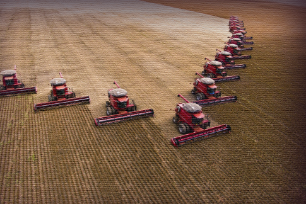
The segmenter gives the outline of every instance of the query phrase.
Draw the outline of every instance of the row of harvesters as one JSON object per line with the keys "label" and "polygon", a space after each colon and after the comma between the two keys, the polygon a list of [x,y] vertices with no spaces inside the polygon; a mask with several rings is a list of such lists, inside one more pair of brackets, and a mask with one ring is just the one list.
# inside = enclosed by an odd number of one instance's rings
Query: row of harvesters
{"label": "row of harvesters", "polygon": [[[186,103],[180,103],[176,105],[175,114],[173,118],[173,122],[178,125],[179,132],[184,135],[172,138],[171,141],[174,146],[180,146],[188,142],[211,137],[218,133],[230,132],[231,128],[229,125],[225,124],[213,127],[210,127],[210,122],[208,118],[202,111],[202,106],[218,104],[237,101],[237,96],[229,96],[221,97],[221,92],[217,90],[216,82],[239,80],[240,76],[228,76],[225,69],[246,68],[246,64],[235,64],[235,59],[250,59],[252,56],[242,55],[241,52],[247,50],[251,50],[254,48],[245,48],[244,45],[254,43],[245,41],[253,38],[244,36],[246,32],[243,26],[243,22],[232,16],[229,22],[230,30],[232,36],[227,43],[223,51],[218,50],[214,60],[209,60],[207,57],[202,74],[196,73],[200,78],[195,79],[191,93],[195,95],[196,101],[190,102],[180,94],[178,96],[182,98]],[[153,109],[141,110],[137,111],[137,107],[134,101],[129,99],[126,90],[121,88],[115,81],[117,88],[108,90],[108,96],[109,100],[106,103],[106,116],[95,118],[94,121],[97,126],[105,125],[130,119],[141,117],[147,117],[155,115]],[[84,103],[90,103],[89,96],[81,97],[77,98],[74,92],[66,85],[66,81],[60,73],[60,78],[55,78],[50,81],[52,88],[48,97],[48,102],[42,103],[34,104],[34,110],[44,110],[48,108]],[[24,84],[17,79],[15,66],[15,70],[5,70],[0,73],[3,77],[3,85],[1,86],[0,95],[5,95],[23,93],[37,93],[36,87],[28,88],[24,88]]]}
{"label": "row of harvesters", "polygon": [[[50,81],[52,88],[48,97],[49,102],[43,103],[34,104],[34,110],[42,110],[53,107],[67,105],[90,102],[89,96],[81,97],[76,99],[75,93],[68,88],[66,84],[66,80],[62,76],[60,72],[61,78],[55,78]],[[3,77],[2,80],[3,84],[0,87],[0,96],[11,95],[26,93],[37,93],[37,88],[35,87],[25,88],[25,86],[17,77],[16,68],[16,64],[14,70],[5,70],[0,72]]]}
{"label": "row of harvesters", "polygon": [[179,132],[184,135],[172,138],[171,141],[174,146],[180,146],[192,141],[208,138],[220,133],[231,132],[231,127],[226,124],[208,128],[210,126],[210,122],[208,118],[202,111],[202,106],[212,105],[217,104],[237,101],[237,96],[229,96],[221,97],[221,92],[217,90],[216,82],[221,82],[239,80],[240,76],[228,76],[226,70],[226,69],[245,68],[246,64],[235,64],[235,60],[240,59],[250,59],[251,55],[242,55],[241,51],[251,50],[254,48],[245,48],[244,45],[253,44],[253,42],[245,41],[253,38],[251,37],[245,37],[246,33],[243,22],[239,21],[237,17],[232,16],[229,21],[229,26],[232,36],[226,44],[223,51],[217,49],[215,60],[211,60],[207,58],[202,74],[196,73],[200,78],[195,79],[191,93],[195,95],[196,101],[190,102],[180,94],[178,96],[187,102],[185,103],[178,103],[175,109],[175,115],[173,118],[173,122],[178,125]]}
{"label": "row of harvesters", "polygon": [[[119,85],[115,82],[118,88],[116,89],[110,89],[108,92],[109,101],[106,102],[106,112],[107,116],[102,117],[94,119],[97,126],[118,122],[128,119],[139,117],[146,117],[155,115],[153,109],[142,110],[138,111],[134,101],[131,99],[131,103],[127,95],[127,91],[119,87]],[[53,78],[50,82],[52,88],[48,97],[48,102],[34,104],[34,111],[50,109],[50,108],[78,104],[86,103],[90,103],[90,99],[89,96],[77,97],[74,91],[66,85],[66,81],[63,77],[59,72],[60,78]],[[14,70],[5,70],[0,73],[3,77],[3,85],[0,85],[0,96],[17,94],[24,93],[37,93],[36,87],[24,88],[24,84],[19,80],[17,79],[16,66]]]}

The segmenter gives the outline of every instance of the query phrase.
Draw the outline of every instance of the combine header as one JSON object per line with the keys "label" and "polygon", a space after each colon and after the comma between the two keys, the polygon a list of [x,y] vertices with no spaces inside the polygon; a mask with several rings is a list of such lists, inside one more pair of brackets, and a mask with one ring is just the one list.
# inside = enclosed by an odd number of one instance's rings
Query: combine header
{"label": "combine header", "polygon": [[223,66],[227,69],[246,68],[246,64],[235,64],[235,60],[234,62],[233,57],[231,53],[226,51],[218,51],[215,56],[215,60],[221,62]]}
{"label": "combine header", "polygon": [[49,102],[35,104],[34,106],[34,110],[43,110],[47,108],[51,108],[54,107],[71,105],[75,104],[86,103],[90,103],[90,99],[89,96],[81,97],[77,98],[75,97],[75,93],[73,91],[69,91],[70,89],[66,84],[66,80],[62,77],[61,73],[59,73],[61,77],[62,78],[55,78],[50,81],[51,87],[52,85],[52,90],[50,91],[50,95],[48,96],[48,100]]}
{"label": "combine header", "polygon": [[181,134],[186,134],[181,136],[175,137],[171,139],[172,144],[177,147],[186,144],[186,143],[214,136],[218,133],[229,132],[231,129],[229,125],[222,125],[206,129],[210,124],[210,122],[204,114],[203,114],[201,106],[195,103],[191,103],[180,94],[178,96],[185,100],[188,103],[181,103],[177,104],[175,111],[176,113],[174,118],[173,116],[173,122],[178,125],[178,129]]}
{"label": "combine header", "polygon": [[130,102],[130,100],[127,95],[127,91],[124,89],[120,88],[118,84],[114,82],[118,88],[108,90],[108,93],[109,101],[106,102],[106,112],[107,116],[99,117],[100,118],[95,118],[95,124],[98,126],[109,124],[122,121],[124,120],[137,118],[140,117],[147,117],[155,115],[153,109],[149,109],[137,111],[137,107],[134,102],[135,101]]}
{"label": "combine header", "polygon": [[222,82],[226,81],[239,80],[240,78],[241,77],[236,75],[234,76],[227,76],[227,74],[225,71],[225,67],[222,66],[222,62],[218,61],[212,61],[207,58],[204,59],[207,60],[208,60],[203,67],[204,69],[202,73],[203,75],[213,79],[216,82]]}
{"label": "combine header", "polygon": [[237,97],[235,96],[231,96],[221,97],[221,92],[217,91],[217,87],[214,80],[210,78],[204,77],[201,74],[197,73],[195,73],[201,77],[200,79],[196,79],[194,83],[193,82],[194,87],[191,92],[191,93],[196,95],[196,101],[192,102],[202,106],[213,105],[222,103],[233,102],[237,101]]}
{"label": "combine header", "polygon": [[0,85],[0,96],[7,95],[25,93],[37,93],[37,91],[36,87],[26,88],[25,87],[23,83],[19,80],[18,81],[16,70],[16,64],[14,70],[5,70],[1,72],[0,73],[3,77],[2,76],[3,85]]}

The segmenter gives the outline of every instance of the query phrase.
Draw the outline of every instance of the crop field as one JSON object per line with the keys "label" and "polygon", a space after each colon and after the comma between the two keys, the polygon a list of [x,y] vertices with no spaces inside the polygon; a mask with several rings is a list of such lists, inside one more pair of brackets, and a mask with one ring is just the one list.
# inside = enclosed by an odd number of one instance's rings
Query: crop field
{"label": "crop field", "polygon": [[[217,5],[212,1],[155,0],[81,1],[6,1],[0,1],[0,71],[17,67],[17,75],[27,87],[37,86],[37,94],[28,94],[0,97],[0,203],[306,203],[305,138],[306,134],[305,81],[306,77],[305,30],[305,7],[274,2],[222,0]],[[176,104],[184,102],[177,94],[181,94],[191,101],[196,100],[191,93],[196,72],[202,72],[205,56],[213,60],[216,49],[222,49],[230,34],[228,30],[228,19],[232,14],[244,21],[248,36],[253,36],[253,50],[243,52],[252,55],[252,59],[235,61],[248,65],[245,69],[228,70],[228,75],[240,75],[241,81],[217,83],[223,96],[235,95],[239,98],[237,102],[202,108],[209,116],[213,126],[220,124],[229,124],[232,128],[231,134],[223,134],[177,148],[170,143],[170,139],[180,135],[172,120]],[[107,90],[115,87],[114,81],[128,91],[128,96],[135,101],[139,110],[154,108],[154,117],[126,121],[96,128],[94,118],[106,115]],[[47,102],[50,89],[50,79],[59,77],[60,71],[77,96],[90,96],[90,104],[70,106],[34,112],[33,104]]]}

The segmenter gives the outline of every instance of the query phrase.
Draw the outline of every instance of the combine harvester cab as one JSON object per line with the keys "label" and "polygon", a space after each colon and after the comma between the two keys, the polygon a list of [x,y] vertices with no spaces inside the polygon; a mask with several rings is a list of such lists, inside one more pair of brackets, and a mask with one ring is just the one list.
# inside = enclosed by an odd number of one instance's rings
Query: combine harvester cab
{"label": "combine harvester cab", "polygon": [[[241,49],[239,48],[238,47],[236,44],[227,44],[226,46],[225,44],[224,51],[230,52],[232,56],[233,61],[234,60],[241,59],[251,59],[251,55],[242,55],[241,53]],[[221,51],[217,49],[217,51],[221,52]]]}
{"label": "combine harvester cab", "polygon": [[99,126],[113,123],[122,121],[124,120],[137,118],[141,117],[145,117],[154,116],[154,112],[153,109],[149,109],[137,111],[137,107],[134,101],[130,102],[130,100],[125,89],[120,88],[118,84],[114,82],[118,88],[114,89],[110,89],[108,92],[109,101],[106,102],[106,112],[107,116],[99,117],[100,118],[95,118],[95,122],[96,126]]}
{"label": "combine harvester cab", "polygon": [[202,73],[205,76],[211,78],[216,82],[221,82],[228,81],[239,80],[240,78],[240,77],[236,75],[234,76],[227,76],[227,74],[225,70],[225,67],[223,67],[222,62],[218,61],[213,61],[207,58],[204,59],[207,60],[208,60],[203,67],[204,69]]}
{"label": "combine harvester cab", "polygon": [[221,92],[217,90],[217,86],[215,85],[215,81],[211,78],[203,77],[200,73],[195,73],[201,77],[200,79],[196,79],[194,83],[193,82],[194,87],[191,92],[191,93],[196,95],[196,101],[192,102],[202,106],[214,105],[218,104],[232,102],[236,102],[238,97],[234,96],[229,96],[221,97]]}
{"label": "combine harvester cab", "polygon": [[185,135],[172,138],[171,141],[174,146],[178,147],[187,143],[207,138],[214,136],[218,133],[228,132],[231,130],[230,126],[226,124],[206,129],[206,128],[210,126],[210,122],[204,114],[203,114],[201,106],[195,103],[191,103],[187,100],[180,94],[178,96],[185,100],[188,103],[180,103],[176,105],[175,112],[175,117],[173,117],[173,122],[178,125],[178,129],[180,133]]}
{"label": "combine harvester cab", "polygon": [[231,53],[226,51],[218,51],[215,56],[215,61],[217,61],[221,62],[223,66],[227,69],[246,68],[246,64],[235,64],[235,60],[234,62],[233,57]]}
{"label": "combine harvester cab", "polygon": [[2,76],[2,80],[3,84],[1,85],[0,86],[0,96],[16,94],[27,93],[37,93],[37,91],[36,87],[25,88],[24,84],[19,80],[18,81],[16,70],[16,64],[14,70],[5,70],[1,72],[0,73]]}
{"label": "combine harvester cab", "polygon": [[61,73],[59,73],[61,77],[62,78],[55,78],[50,81],[51,87],[52,85],[52,90],[50,91],[50,95],[48,95],[48,100],[49,102],[34,104],[34,109],[35,111],[40,110],[44,110],[49,108],[56,107],[71,105],[85,103],[90,103],[90,99],[89,96],[80,97],[76,98],[74,93],[73,91],[69,91],[70,89],[66,84],[66,80],[62,77]]}

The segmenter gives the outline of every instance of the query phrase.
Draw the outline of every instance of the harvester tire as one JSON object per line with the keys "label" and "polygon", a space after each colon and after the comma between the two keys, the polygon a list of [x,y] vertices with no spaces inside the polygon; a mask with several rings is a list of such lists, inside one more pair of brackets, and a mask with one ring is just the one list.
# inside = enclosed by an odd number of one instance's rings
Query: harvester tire
{"label": "harvester tire", "polygon": [[56,101],[57,100],[56,97],[51,96],[53,95],[48,95],[48,99],[49,103],[51,101]]}
{"label": "harvester tire", "polygon": [[188,125],[183,123],[180,123],[179,126],[179,131],[181,134],[185,134],[190,131],[188,130],[190,129]]}
{"label": "harvester tire", "polygon": [[196,92],[195,86],[191,91],[191,94],[195,94]]}
{"label": "harvester tire", "polygon": [[137,109],[137,107],[133,99],[132,101],[133,106],[134,105],[131,109],[132,111],[136,111]]}
{"label": "harvester tire", "polygon": [[199,93],[197,94],[196,95],[196,100],[198,101],[206,98],[206,97],[203,93]]}
{"label": "harvester tire", "polygon": [[109,106],[108,105],[106,112],[106,113],[108,116],[113,114],[112,108]]}
{"label": "harvester tire", "polygon": [[213,78],[214,78],[214,74],[210,73],[206,75],[208,76],[206,77]]}
{"label": "harvester tire", "polygon": [[106,101],[106,108],[110,106],[110,102],[108,101]]}
{"label": "harvester tire", "polygon": [[174,116],[176,117],[173,117],[173,123],[177,124],[179,120],[178,116]]}
{"label": "harvester tire", "polygon": [[206,124],[202,124],[201,127],[203,129],[207,129],[208,126]]}

